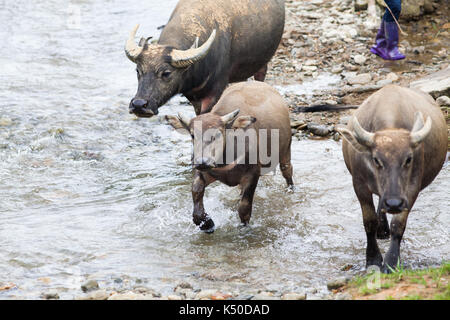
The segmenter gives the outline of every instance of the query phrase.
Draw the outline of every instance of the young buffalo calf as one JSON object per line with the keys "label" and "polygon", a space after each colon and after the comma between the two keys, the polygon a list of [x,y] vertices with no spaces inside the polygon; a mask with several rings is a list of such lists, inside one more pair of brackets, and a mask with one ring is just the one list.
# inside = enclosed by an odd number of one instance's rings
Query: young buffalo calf
{"label": "young buffalo calf", "polygon": [[[339,129],[344,138],[343,145],[344,160],[352,176],[354,189],[361,206],[367,239],[366,265],[378,265],[384,272],[388,272],[399,263],[400,251],[400,243],[406,226],[408,215],[420,192],[432,182],[443,166],[447,150],[447,127],[442,112],[431,97],[427,93],[391,85],[385,87],[372,95],[359,107],[347,128]],[[390,233],[391,238],[390,247],[385,257],[384,261],[377,244],[377,238],[388,238]],[[373,193],[379,197],[378,210],[375,211],[372,197]],[[387,221],[386,212],[393,214],[390,229]]]}
{"label": "young buffalo calf", "polygon": [[181,115],[177,117],[166,116],[167,120],[174,128],[189,132],[193,138],[194,148],[193,162],[195,170],[192,191],[194,205],[193,216],[193,222],[206,232],[214,232],[214,222],[205,211],[203,204],[204,189],[211,183],[218,180],[230,186],[240,185],[242,192],[238,211],[242,224],[248,224],[251,216],[253,197],[260,175],[275,169],[278,164],[289,187],[293,187],[291,157],[291,132],[288,107],[277,91],[266,84],[261,82],[243,82],[231,86],[227,89],[210,113],[202,114],[192,119],[187,119]]}

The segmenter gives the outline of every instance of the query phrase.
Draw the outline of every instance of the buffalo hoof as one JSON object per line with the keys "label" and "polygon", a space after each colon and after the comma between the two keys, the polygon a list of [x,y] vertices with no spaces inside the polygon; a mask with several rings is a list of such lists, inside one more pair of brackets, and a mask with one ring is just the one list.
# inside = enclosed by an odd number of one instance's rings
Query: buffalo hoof
{"label": "buffalo hoof", "polygon": [[370,266],[376,266],[381,269],[383,264],[383,259],[381,255],[382,254],[380,254],[376,256],[371,258],[367,258],[366,261],[366,269],[369,269]]}
{"label": "buffalo hoof", "polygon": [[199,226],[200,230],[201,230],[206,233],[213,233],[215,230],[215,225],[212,219],[210,218],[209,218],[206,220],[201,222]]}

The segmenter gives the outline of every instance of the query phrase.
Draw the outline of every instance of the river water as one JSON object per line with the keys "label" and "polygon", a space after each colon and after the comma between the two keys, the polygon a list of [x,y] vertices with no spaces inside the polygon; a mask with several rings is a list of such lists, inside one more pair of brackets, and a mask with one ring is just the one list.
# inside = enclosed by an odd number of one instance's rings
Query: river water
{"label": "river water", "polygon": [[[365,269],[365,236],[359,206],[342,158],[340,143],[333,141],[294,140],[292,154],[297,191],[287,194],[281,173],[262,177],[256,192],[250,227],[240,227],[237,211],[239,190],[216,183],[207,188],[205,206],[218,227],[214,234],[202,234],[192,222],[190,185],[193,174],[189,164],[191,148],[189,138],[178,134],[157,119],[137,119],[128,113],[128,104],[137,87],[134,66],[124,55],[123,45],[134,23],[142,23],[139,35],[158,36],[157,27],[165,23],[177,1],[49,1],[0,1],[0,195],[0,282],[13,282],[17,288],[0,292],[0,298],[39,298],[40,294],[50,288],[58,288],[61,298],[69,299],[81,295],[80,284],[91,278],[98,280],[101,287],[114,288],[141,284],[167,295],[179,281],[189,281],[195,288],[249,291],[257,289],[283,291],[307,290],[312,298],[325,294],[327,280],[343,274],[352,275]],[[437,265],[450,258],[448,192],[450,188],[450,166],[447,165],[431,186],[422,193],[409,219],[402,250],[404,261],[411,267]],[[180,111],[193,115],[193,110],[182,97],[176,97],[160,110],[162,114],[175,114]],[[388,241],[380,241],[383,250],[387,249]],[[351,264],[349,272],[340,271],[347,264]]]}

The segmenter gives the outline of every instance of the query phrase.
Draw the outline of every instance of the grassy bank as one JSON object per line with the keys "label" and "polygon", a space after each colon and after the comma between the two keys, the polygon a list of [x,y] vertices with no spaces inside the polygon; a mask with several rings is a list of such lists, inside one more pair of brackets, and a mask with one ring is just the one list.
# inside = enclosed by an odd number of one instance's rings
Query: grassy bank
{"label": "grassy bank", "polygon": [[348,293],[355,299],[368,300],[450,300],[450,261],[446,261],[441,267],[421,270],[410,270],[397,267],[392,274],[379,274],[379,278],[376,274],[370,274],[363,276],[357,276],[344,287],[340,291]]}

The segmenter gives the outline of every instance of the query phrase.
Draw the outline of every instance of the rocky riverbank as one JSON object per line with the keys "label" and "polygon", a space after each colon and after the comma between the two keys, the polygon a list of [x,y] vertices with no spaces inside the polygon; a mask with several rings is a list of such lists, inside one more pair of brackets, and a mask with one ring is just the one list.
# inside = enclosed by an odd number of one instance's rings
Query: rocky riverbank
{"label": "rocky riverbank", "polygon": [[[373,23],[366,7],[358,7],[359,11],[355,11],[355,0],[342,0],[328,1],[324,0],[292,1],[287,0],[286,25],[282,42],[276,55],[269,66],[267,81],[276,86],[284,85],[289,86],[298,85],[299,89],[305,86],[304,90],[290,90],[284,93],[291,110],[293,122],[293,134],[300,138],[321,136],[339,138],[335,133],[333,125],[346,123],[353,111],[330,112],[298,113],[298,107],[321,104],[358,105],[374,91],[390,83],[408,86],[412,82],[425,76],[447,68],[449,64],[450,28],[448,17],[450,6],[447,1],[428,1],[425,10],[423,1],[419,4],[409,0],[408,5],[419,6],[419,12],[415,9],[414,21],[400,20],[402,28],[408,35],[400,37],[400,50],[406,54],[407,58],[401,61],[385,61],[370,53],[369,49],[373,44],[378,25]],[[334,83],[323,90],[309,91],[307,84],[319,79],[325,75],[334,76]],[[448,118],[448,106],[442,101],[442,107]],[[382,12],[382,8],[377,6],[377,18]]]}

